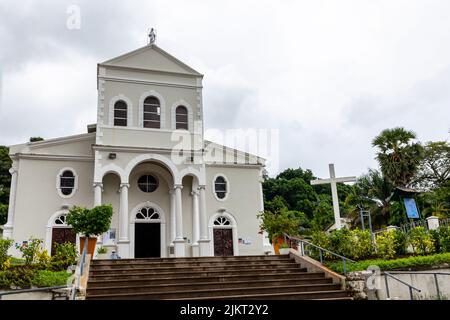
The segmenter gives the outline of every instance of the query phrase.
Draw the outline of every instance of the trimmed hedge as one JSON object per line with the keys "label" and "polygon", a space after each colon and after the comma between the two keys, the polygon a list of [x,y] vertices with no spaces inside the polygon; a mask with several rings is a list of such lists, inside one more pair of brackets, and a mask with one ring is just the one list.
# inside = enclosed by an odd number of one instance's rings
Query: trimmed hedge
{"label": "trimmed hedge", "polygon": [[31,267],[23,266],[18,266],[16,267],[12,267],[4,271],[0,271],[0,288],[6,289],[10,289],[12,287],[28,288],[31,287],[44,287],[65,285],[67,283],[67,279],[72,275],[66,271],[59,271],[39,270],[35,268]]}
{"label": "trimmed hedge", "polygon": [[[450,253],[444,253],[440,254],[437,254],[425,256],[413,256],[402,258],[395,259],[391,260],[379,259],[365,260],[353,263],[348,262],[346,266],[347,272],[367,270],[368,267],[374,265],[378,266],[382,270],[394,270],[414,268],[423,267],[428,267],[441,265],[446,263],[450,264]],[[325,266],[339,273],[343,273],[343,267],[341,261],[328,262],[325,261]]]}

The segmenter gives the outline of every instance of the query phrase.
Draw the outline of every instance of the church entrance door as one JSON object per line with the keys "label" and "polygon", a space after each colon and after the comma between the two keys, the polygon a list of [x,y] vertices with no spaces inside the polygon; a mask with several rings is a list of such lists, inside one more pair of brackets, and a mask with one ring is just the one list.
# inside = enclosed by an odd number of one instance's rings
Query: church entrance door
{"label": "church entrance door", "polygon": [[232,256],[233,254],[233,242],[232,229],[219,228],[215,228],[213,229],[214,241],[214,256]]}
{"label": "church entrance door", "polygon": [[52,230],[52,240],[51,251],[51,255],[55,255],[55,244],[70,243],[76,244],[76,234],[73,230],[72,228],[65,227],[61,227],[55,228],[55,226]]}
{"label": "church entrance door", "polygon": [[134,257],[136,258],[161,257],[161,223],[135,223],[135,252]]}

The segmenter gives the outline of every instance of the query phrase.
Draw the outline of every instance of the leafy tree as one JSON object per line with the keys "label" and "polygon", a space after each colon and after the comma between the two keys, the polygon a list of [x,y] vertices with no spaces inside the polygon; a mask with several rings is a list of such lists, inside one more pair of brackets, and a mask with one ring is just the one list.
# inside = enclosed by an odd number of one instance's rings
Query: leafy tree
{"label": "leafy tree", "polygon": [[374,226],[380,227],[388,223],[391,203],[390,205],[388,199],[393,190],[393,185],[385,178],[381,172],[375,169],[369,169],[369,172],[359,177],[353,188],[353,192],[349,194],[346,200],[346,204],[355,223],[360,223],[359,215],[360,213],[360,206],[371,212],[372,222]]}
{"label": "leafy tree", "polygon": [[8,209],[8,205],[4,204],[0,204],[0,225],[2,225],[6,224],[7,220]]}
{"label": "leafy tree", "polygon": [[436,142],[428,142],[424,147],[424,152],[422,160],[420,163],[419,169],[414,182],[415,185],[426,190],[438,188],[450,180],[450,143],[443,141],[438,141]]}
{"label": "leafy tree", "polygon": [[377,159],[384,177],[395,186],[400,186],[404,187],[410,184],[418,169],[422,157],[423,147],[418,143],[412,141],[417,137],[414,132],[405,130],[404,128],[398,127],[396,128],[383,130],[372,142],[373,146],[378,148]]}
{"label": "leafy tree", "polygon": [[11,168],[12,162],[9,156],[9,149],[5,146],[0,146],[0,204],[8,204],[9,200],[9,191],[11,180],[11,176],[8,170]]}

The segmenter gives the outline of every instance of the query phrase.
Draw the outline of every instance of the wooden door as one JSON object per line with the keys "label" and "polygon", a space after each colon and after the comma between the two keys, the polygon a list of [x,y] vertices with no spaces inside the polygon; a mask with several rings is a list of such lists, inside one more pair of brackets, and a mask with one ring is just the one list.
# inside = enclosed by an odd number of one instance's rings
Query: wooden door
{"label": "wooden door", "polygon": [[53,228],[52,231],[52,238],[51,255],[55,255],[55,244],[70,243],[76,244],[76,233],[74,232],[72,228]]}
{"label": "wooden door", "polygon": [[232,256],[233,254],[233,242],[232,229],[223,229],[215,228],[214,230],[213,228],[214,242],[214,256]]}

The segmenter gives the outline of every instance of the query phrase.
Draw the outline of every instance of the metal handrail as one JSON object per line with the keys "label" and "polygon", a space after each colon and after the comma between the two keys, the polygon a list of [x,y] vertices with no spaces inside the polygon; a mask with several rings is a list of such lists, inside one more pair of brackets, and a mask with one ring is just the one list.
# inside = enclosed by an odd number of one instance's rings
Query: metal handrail
{"label": "metal handrail", "polygon": [[320,263],[324,264],[323,263],[324,258],[323,257],[323,252],[326,252],[341,259],[343,264],[343,271],[345,275],[347,273],[346,269],[346,265],[347,261],[354,263],[355,263],[355,261],[326,249],[300,238],[290,236],[286,234],[283,234],[286,240],[287,237],[290,240],[294,240],[300,242],[300,249],[301,247],[300,253],[303,257],[304,256],[306,252],[304,246],[305,244],[314,247],[319,250],[319,255]]}
{"label": "metal handrail", "polygon": [[80,284],[81,278],[84,272],[84,266],[86,259],[87,250],[88,246],[88,237],[86,237],[84,244],[83,250],[82,254],[80,258],[80,263],[79,272],[75,274],[76,280],[73,287],[72,292],[71,300],[75,300],[76,298],[76,293],[79,288],[80,288]]}
{"label": "metal handrail", "polygon": [[2,297],[6,295],[11,295],[16,294],[33,292],[48,291],[65,288],[67,288],[66,284],[62,286],[44,287],[39,288],[21,289],[9,291],[4,291],[0,292],[0,300],[2,300]]}
{"label": "metal handrail", "polygon": [[391,271],[390,274],[414,274],[429,275],[433,275],[435,283],[437,294],[438,299],[441,299],[441,296],[439,284],[437,276],[439,275],[450,276],[450,273],[444,272],[427,272],[399,271]]}
{"label": "metal handrail", "polygon": [[391,273],[384,271],[385,276],[385,280],[386,292],[387,298],[390,298],[390,295],[387,277],[388,276],[409,287],[410,296],[411,300],[414,300],[413,291],[411,290],[416,290],[417,292],[421,292],[421,290],[415,287],[396,277],[391,274]]}

